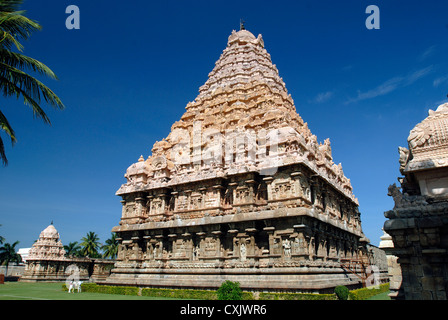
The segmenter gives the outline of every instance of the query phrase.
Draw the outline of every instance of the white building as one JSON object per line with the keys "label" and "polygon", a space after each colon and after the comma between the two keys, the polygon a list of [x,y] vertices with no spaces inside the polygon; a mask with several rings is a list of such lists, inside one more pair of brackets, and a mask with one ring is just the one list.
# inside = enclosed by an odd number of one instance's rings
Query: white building
{"label": "white building", "polygon": [[26,261],[29,255],[29,252],[31,248],[20,248],[17,253],[21,256],[23,264],[24,263],[26,263]]}

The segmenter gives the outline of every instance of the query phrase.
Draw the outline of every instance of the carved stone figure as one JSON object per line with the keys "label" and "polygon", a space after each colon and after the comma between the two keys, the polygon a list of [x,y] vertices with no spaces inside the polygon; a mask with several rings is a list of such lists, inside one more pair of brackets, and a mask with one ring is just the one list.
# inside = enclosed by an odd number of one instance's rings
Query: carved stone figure
{"label": "carved stone figure", "polygon": [[244,262],[245,260],[246,262],[246,257],[247,251],[246,244],[244,240],[243,239],[240,243],[240,260]]}
{"label": "carved stone figure", "polygon": [[288,239],[284,239],[282,243],[283,248],[284,252],[284,256],[288,258],[292,257],[291,256],[291,241]]}
{"label": "carved stone figure", "polygon": [[404,170],[408,161],[409,157],[409,151],[407,148],[399,147],[398,149],[400,157],[399,156],[399,160],[400,168],[399,169],[402,174]]}

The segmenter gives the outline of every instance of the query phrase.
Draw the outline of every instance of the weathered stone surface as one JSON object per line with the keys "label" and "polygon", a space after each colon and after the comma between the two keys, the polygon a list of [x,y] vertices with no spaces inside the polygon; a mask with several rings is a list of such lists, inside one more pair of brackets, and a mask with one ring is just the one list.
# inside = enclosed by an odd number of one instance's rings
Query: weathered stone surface
{"label": "weathered stone surface", "polygon": [[[392,295],[395,299],[411,299],[446,300],[446,292],[448,288],[448,254],[448,164],[448,102],[438,107],[436,111],[430,110],[429,116],[416,126],[410,133],[408,140],[409,149],[400,147],[400,172],[405,176],[399,179],[402,191],[395,184],[389,187],[389,195],[393,197],[395,204],[393,209],[385,213],[387,220],[384,225],[384,229],[391,237],[393,245],[386,249],[390,262],[389,267]],[[403,277],[400,284],[399,277],[400,272]],[[398,264],[394,261],[398,258]]]}

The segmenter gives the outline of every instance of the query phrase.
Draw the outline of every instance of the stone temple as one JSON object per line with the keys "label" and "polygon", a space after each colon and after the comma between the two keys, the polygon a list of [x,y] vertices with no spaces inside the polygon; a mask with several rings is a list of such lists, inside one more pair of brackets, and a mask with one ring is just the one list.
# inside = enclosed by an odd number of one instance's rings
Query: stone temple
{"label": "stone temple", "polygon": [[126,181],[115,194],[122,197],[122,216],[118,226],[112,229],[119,237],[118,261],[104,284],[217,289],[224,280],[238,281],[244,290],[284,290],[300,292],[323,292],[331,290],[338,285],[359,286],[362,280],[350,266],[368,255],[368,241],[362,231],[358,203],[352,191],[350,180],[345,177],[341,165],[333,162],[330,141],[318,142],[298,113],[282,79],[265,48],[262,35],[255,36],[243,28],[230,34],[226,47],[195,100],[188,103],[181,119],[173,124],[168,137],[154,144],[151,155],[146,159],[142,156],[126,170]]}
{"label": "stone temple", "polygon": [[104,259],[97,259],[78,257],[67,257],[59,233],[52,223],[42,231],[30,250],[26,262],[25,272],[19,280],[23,282],[63,282],[69,279],[84,281],[100,281],[107,277],[112,264],[110,260]]}
{"label": "stone temple", "polygon": [[400,188],[394,184],[389,187],[389,195],[393,197],[395,205],[393,209],[385,212],[386,221],[384,225],[383,247],[388,255],[391,297],[397,300],[447,300],[448,296],[448,103],[444,103],[433,110],[429,110],[428,116],[411,130],[407,140],[409,148],[399,147],[399,159],[401,178],[399,176]]}
{"label": "stone temple", "polygon": [[87,270],[89,260],[85,261],[85,259],[69,259],[64,255],[66,254],[58,232],[52,223],[42,231],[30,250],[27,258],[25,271],[23,276],[19,281],[26,282],[35,282],[39,281],[50,282],[57,282],[64,281],[70,275],[67,273],[69,266],[76,262],[80,267],[80,278],[84,280],[88,279]]}

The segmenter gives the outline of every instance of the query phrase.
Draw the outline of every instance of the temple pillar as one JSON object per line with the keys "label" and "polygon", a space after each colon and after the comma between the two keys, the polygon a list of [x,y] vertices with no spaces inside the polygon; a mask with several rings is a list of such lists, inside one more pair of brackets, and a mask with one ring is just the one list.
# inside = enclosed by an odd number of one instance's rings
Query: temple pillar
{"label": "temple pillar", "polygon": [[268,177],[263,178],[263,180],[266,184],[267,194],[267,200],[273,200],[273,196],[272,185],[273,180],[274,180],[272,176],[268,176]]}

